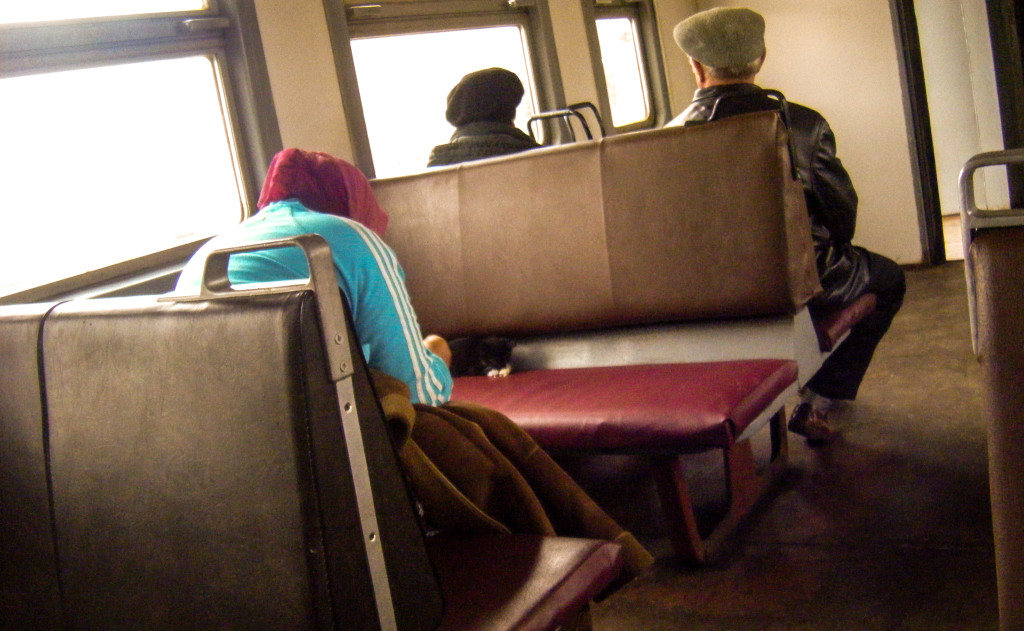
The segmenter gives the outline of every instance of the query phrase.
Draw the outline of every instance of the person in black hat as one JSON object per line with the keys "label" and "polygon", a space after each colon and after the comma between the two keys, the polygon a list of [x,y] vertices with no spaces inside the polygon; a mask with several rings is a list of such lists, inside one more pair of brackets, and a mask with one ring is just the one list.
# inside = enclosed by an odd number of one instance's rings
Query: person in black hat
{"label": "person in black hat", "polygon": [[429,157],[427,166],[441,166],[489,157],[515,153],[541,146],[527,134],[515,127],[514,122],[516,110],[524,94],[524,87],[516,74],[501,68],[490,68],[466,74],[450,92],[447,98],[446,120],[456,128],[449,143],[434,147]]}
{"label": "person in black hat", "polygon": [[845,342],[832,353],[802,391],[802,399],[790,418],[789,429],[806,437],[813,444],[829,443],[839,434],[828,415],[834,400],[854,400],[874,351],[901,305],[905,291],[904,273],[893,260],[851,244],[855,229],[858,198],[849,176],[836,154],[836,138],[823,115],[800,104],[780,102],[754,83],[766,57],[763,16],[746,8],[717,8],[697,13],[676,25],[673,34],[678,45],[688,56],[698,87],[690,106],[667,125],[692,125],[748,112],[781,109],[792,139],[793,159],[802,181],[811,222],[818,274],[824,291],[809,304],[813,319],[850,304],[866,292],[877,296],[877,309],[854,326]]}

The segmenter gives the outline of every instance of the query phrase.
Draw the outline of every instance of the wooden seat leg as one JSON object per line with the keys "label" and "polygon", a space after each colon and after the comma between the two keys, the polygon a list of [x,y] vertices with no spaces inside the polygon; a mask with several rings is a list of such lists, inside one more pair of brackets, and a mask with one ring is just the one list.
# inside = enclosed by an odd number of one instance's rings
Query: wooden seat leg
{"label": "wooden seat leg", "polygon": [[651,466],[661,501],[664,518],[668,525],[675,553],[685,563],[704,565],[714,558],[730,535],[734,532],[782,473],[789,459],[784,410],[780,410],[770,421],[771,459],[767,468],[759,473],[755,460],[749,439],[723,449],[723,456],[728,497],[728,511],[706,537],[702,537],[698,527],[691,494],[689,490],[680,456],[652,456]]}

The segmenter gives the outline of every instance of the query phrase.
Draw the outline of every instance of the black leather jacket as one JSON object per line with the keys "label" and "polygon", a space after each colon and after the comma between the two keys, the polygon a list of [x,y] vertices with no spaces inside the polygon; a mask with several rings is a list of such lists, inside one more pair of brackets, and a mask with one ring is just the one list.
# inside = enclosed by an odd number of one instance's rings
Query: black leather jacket
{"label": "black leather jacket", "polygon": [[[868,262],[861,249],[851,245],[855,230],[858,198],[850,178],[836,154],[835,136],[824,117],[813,109],[794,103],[787,103],[788,124],[794,161],[803,185],[809,214],[811,219],[817,266],[824,292],[813,304],[826,309],[836,308],[855,299],[863,292],[868,280]],[[772,98],[760,87],[749,82],[699,89],[687,109],[672,122],[689,125],[710,122],[713,112],[715,120],[734,115],[759,111],[780,110],[780,101]]]}

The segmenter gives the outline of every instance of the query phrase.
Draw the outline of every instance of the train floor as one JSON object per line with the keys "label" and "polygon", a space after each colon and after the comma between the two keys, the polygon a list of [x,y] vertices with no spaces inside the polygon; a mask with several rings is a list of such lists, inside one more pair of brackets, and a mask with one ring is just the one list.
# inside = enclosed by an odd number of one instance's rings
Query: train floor
{"label": "train floor", "polygon": [[[669,541],[658,519],[657,497],[642,463],[625,458],[565,463],[603,505],[646,544],[659,560],[652,570],[593,607],[594,631],[631,630],[773,631],[784,630],[900,631],[995,630],[999,626],[987,475],[986,434],[979,369],[971,351],[962,260],[934,267],[907,270],[908,290],[904,306],[878,350],[857,399],[838,410],[843,436],[829,447],[810,448],[799,436],[789,433],[789,464],[784,479],[737,533],[723,558],[707,568],[685,567],[673,559]],[[702,456],[687,460],[694,487],[713,499],[720,490]]]}

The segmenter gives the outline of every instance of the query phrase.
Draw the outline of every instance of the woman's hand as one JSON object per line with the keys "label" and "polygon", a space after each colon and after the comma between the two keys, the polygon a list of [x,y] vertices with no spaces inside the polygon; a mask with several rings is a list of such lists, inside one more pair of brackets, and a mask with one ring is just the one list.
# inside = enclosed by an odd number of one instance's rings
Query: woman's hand
{"label": "woman's hand", "polygon": [[451,350],[446,340],[438,335],[430,334],[425,337],[423,342],[427,349],[432,352],[444,361],[445,365],[450,367],[451,361]]}

